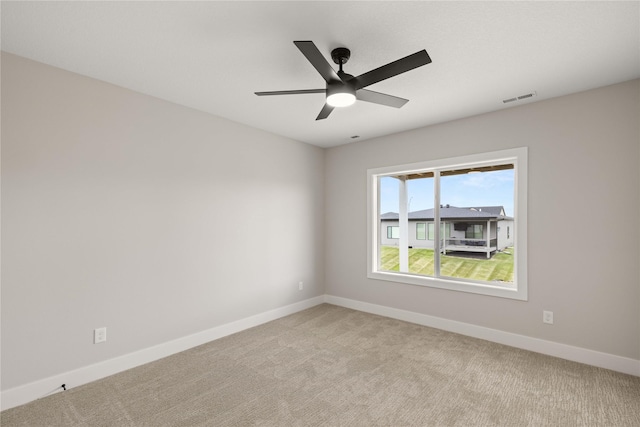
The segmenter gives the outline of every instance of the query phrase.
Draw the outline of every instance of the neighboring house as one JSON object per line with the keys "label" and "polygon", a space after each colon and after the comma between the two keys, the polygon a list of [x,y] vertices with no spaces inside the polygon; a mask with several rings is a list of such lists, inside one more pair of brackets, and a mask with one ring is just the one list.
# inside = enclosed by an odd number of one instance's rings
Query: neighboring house
{"label": "neighboring house", "polygon": [[[444,253],[456,251],[486,253],[487,259],[496,251],[501,251],[514,244],[514,218],[506,216],[503,206],[464,207],[457,207],[445,205],[440,208],[441,236],[441,247]],[[419,248],[434,248],[434,209],[427,209],[408,213],[409,231],[409,246]],[[399,241],[399,213],[390,212],[380,215],[380,245],[397,246]]]}

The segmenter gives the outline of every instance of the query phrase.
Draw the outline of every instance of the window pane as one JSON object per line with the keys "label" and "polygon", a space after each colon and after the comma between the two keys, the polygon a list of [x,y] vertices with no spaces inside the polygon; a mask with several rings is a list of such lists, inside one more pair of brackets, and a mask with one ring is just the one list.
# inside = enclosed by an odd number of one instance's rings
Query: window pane
{"label": "window pane", "polygon": [[514,223],[514,170],[512,165],[499,165],[493,168],[485,168],[470,174],[470,169],[448,170],[441,173],[440,189],[441,221],[449,225],[449,233],[444,240],[440,265],[441,275],[445,276],[490,282],[504,282],[513,283],[514,259],[513,238],[509,232]]}
{"label": "window pane", "polygon": [[470,239],[482,239],[483,237],[483,225],[481,224],[472,224],[467,227],[465,234],[465,238]]}
{"label": "window pane", "polygon": [[[400,236],[402,226],[407,227],[408,238],[406,243],[408,247],[407,262],[409,273],[425,275],[433,275],[433,242],[427,241],[427,221],[433,221],[433,194],[434,180],[431,173],[430,177],[416,176],[387,176],[378,178],[379,188],[379,198],[380,238],[378,254],[379,270],[384,271],[400,271]],[[406,184],[408,221],[404,224],[400,223],[399,211],[400,195],[399,187],[402,178]]]}
{"label": "window pane", "polygon": [[[433,276],[434,272],[433,264],[434,260],[433,249],[433,240],[428,240],[429,224],[433,225],[434,177],[409,176],[407,180],[408,202],[408,225],[410,230],[420,224],[422,231],[422,238],[413,240],[410,238],[408,254],[408,267],[410,273],[420,275]],[[410,232],[410,235],[417,235],[417,230],[415,234]]]}
{"label": "window pane", "polygon": [[398,241],[399,235],[398,221],[399,201],[398,180],[393,177],[378,177],[379,197],[380,238],[378,243],[379,247],[378,256],[378,268],[382,271],[399,271]]}

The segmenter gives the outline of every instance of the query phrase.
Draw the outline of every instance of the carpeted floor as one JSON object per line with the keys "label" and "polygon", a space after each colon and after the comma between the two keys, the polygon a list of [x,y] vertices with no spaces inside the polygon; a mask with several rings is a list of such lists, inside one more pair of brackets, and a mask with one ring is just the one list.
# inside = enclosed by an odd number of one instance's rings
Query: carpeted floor
{"label": "carpeted floor", "polygon": [[640,426],[640,378],[546,356],[413,324],[325,304],[89,384],[72,389],[0,413],[1,426],[298,426]]}

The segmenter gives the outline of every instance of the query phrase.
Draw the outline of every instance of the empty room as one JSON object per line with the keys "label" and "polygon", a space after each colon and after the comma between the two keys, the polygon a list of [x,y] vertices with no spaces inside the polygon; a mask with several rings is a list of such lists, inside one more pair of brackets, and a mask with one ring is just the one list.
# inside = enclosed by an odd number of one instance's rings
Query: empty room
{"label": "empty room", "polygon": [[250,1],[1,1],[1,238],[0,425],[12,426],[640,426],[640,2]]}

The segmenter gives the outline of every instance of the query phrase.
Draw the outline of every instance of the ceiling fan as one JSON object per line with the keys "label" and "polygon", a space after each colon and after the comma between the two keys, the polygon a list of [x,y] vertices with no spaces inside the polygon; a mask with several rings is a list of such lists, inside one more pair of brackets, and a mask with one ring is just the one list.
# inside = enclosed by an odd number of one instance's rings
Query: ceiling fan
{"label": "ceiling fan", "polygon": [[316,120],[326,119],[335,107],[345,107],[353,104],[356,99],[364,101],[397,108],[402,107],[409,100],[398,97],[365,89],[364,88],[378,82],[432,62],[425,49],[355,77],[343,71],[343,66],[350,58],[351,51],[343,46],[332,50],[331,55],[334,62],[340,66],[337,73],[320,52],[312,41],[294,41],[294,43],[302,53],[326,81],[326,89],[311,89],[261,92],[254,92],[259,96],[305,94],[322,93],[326,94],[326,101]]}

